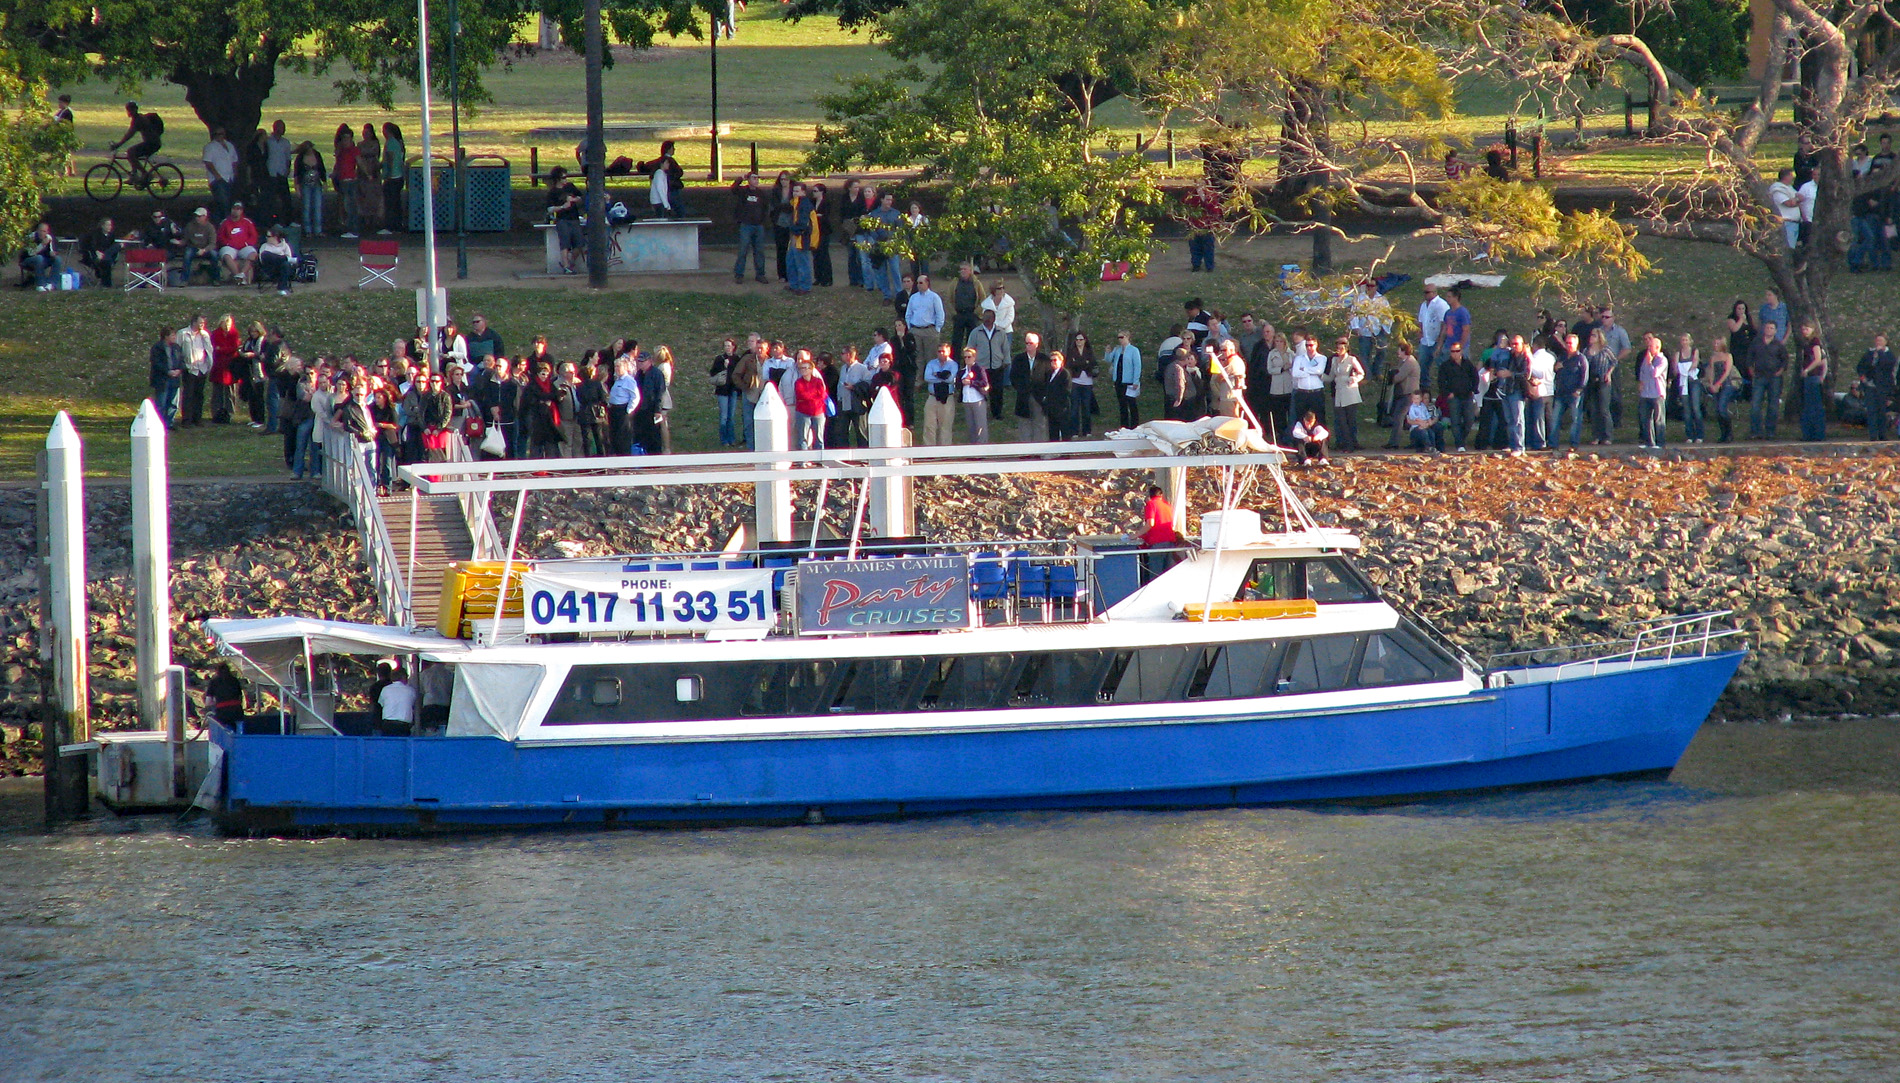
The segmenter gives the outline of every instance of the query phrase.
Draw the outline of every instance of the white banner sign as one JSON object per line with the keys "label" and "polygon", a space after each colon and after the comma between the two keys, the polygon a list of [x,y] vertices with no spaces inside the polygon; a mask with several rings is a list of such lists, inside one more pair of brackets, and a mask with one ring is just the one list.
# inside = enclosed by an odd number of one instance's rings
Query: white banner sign
{"label": "white banner sign", "polygon": [[770,627],[776,620],[770,568],[710,571],[587,573],[544,571],[524,573],[526,631],[537,633],[670,630],[691,631]]}

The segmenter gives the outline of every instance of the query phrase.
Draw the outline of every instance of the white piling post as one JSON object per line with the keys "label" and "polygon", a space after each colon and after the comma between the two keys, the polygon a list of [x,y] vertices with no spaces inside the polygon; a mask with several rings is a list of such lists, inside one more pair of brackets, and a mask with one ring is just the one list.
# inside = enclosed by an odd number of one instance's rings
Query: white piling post
{"label": "white piling post", "polygon": [[169,591],[169,559],[167,430],[152,401],[145,401],[131,427],[131,490],[135,594],[136,675],[140,721],[146,730],[167,730],[169,684],[166,674],[171,662]]}
{"label": "white piling post", "polygon": [[[794,540],[792,521],[793,499],[791,482],[787,481],[755,482],[755,503],[756,531],[759,542],[786,542]],[[790,416],[775,385],[768,384],[763,389],[754,414],[755,441],[758,451],[787,452],[791,450]],[[773,469],[789,470],[789,463],[777,463]]]}
{"label": "white piling post", "polygon": [[46,440],[47,555],[51,661],[55,679],[56,713],[45,733],[49,820],[83,816],[89,799],[84,761],[61,755],[60,746],[90,741],[85,558],[83,471],[81,440],[67,413],[59,412]]}
{"label": "white piling post", "polygon": [[[912,479],[908,477],[885,477],[872,480],[869,507],[873,534],[883,537],[907,537],[914,534]],[[902,414],[889,387],[879,389],[868,416],[869,445],[874,448],[897,448],[906,446],[907,432]],[[880,460],[879,465],[899,465],[903,460]]]}

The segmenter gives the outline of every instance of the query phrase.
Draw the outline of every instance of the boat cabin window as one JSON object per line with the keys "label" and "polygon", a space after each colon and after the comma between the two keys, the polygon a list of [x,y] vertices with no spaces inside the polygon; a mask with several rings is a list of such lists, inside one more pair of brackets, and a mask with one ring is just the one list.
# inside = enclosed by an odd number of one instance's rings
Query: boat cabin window
{"label": "boat cabin window", "polygon": [[1353,635],[1335,635],[1289,641],[1275,690],[1276,694],[1291,695],[1336,690],[1348,687],[1360,637]]}
{"label": "boat cabin window", "polygon": [[1400,638],[1384,633],[1373,633],[1367,639],[1358,674],[1358,684],[1369,687],[1383,685],[1426,682],[1437,679],[1428,652],[1423,658]]}
{"label": "boat cabin window", "polygon": [[1458,680],[1463,670],[1451,655],[1405,624],[1386,631],[1215,644],[945,656],[573,666],[544,723],[550,725],[617,724],[772,716],[816,716],[1146,704],[1265,697]]}
{"label": "boat cabin window", "polygon": [[1344,557],[1302,558],[1271,557],[1254,559],[1233,600],[1310,600],[1322,604],[1377,601],[1378,595],[1367,580]]}

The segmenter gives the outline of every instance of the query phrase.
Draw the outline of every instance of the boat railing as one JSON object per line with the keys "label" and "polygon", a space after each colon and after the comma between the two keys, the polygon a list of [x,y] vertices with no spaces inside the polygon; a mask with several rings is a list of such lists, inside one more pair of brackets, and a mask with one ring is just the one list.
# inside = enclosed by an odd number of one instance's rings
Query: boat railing
{"label": "boat railing", "polygon": [[1680,658],[1708,656],[1714,643],[1743,634],[1733,626],[1717,628],[1716,622],[1733,614],[1728,609],[1677,616],[1668,616],[1621,624],[1616,628],[1621,634],[1613,639],[1591,643],[1548,646],[1491,654],[1485,667],[1487,688],[1522,683],[1536,671],[1536,680],[1557,680],[1600,673],[1607,669],[1632,668],[1639,662],[1670,661]]}
{"label": "boat railing", "polygon": [[[458,492],[454,496],[471,538],[471,559],[489,561],[504,559],[506,552],[505,544],[495,524],[490,510],[488,493]],[[476,461],[461,432],[450,428],[446,450],[447,461],[460,463]]]}
{"label": "boat railing", "polygon": [[322,489],[345,504],[358,527],[366,562],[377,593],[383,622],[403,628],[411,625],[412,607],[401,565],[381,511],[376,484],[362,447],[346,432],[330,426],[324,432]]}

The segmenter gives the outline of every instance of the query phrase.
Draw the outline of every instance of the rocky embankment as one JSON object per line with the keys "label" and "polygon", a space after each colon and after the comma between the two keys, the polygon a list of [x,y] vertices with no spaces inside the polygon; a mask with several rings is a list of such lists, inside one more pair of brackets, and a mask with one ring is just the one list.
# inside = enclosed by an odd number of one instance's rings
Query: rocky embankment
{"label": "rocky embankment", "polygon": [[[1754,651],[1715,713],[1725,719],[1900,713],[1900,560],[1900,458],[1860,448],[1854,454],[1637,458],[1585,455],[1554,459],[1457,456],[1336,460],[1331,468],[1288,471],[1320,521],[1355,529],[1366,542],[1361,562],[1375,579],[1480,656],[1509,649],[1607,639],[1623,621],[1717,609],[1733,610]],[[296,614],[373,621],[376,601],[362,573],[356,536],[332,501],[310,487],[180,486],[173,494],[175,656],[194,669],[210,660],[198,621],[204,617]],[[1146,477],[1129,475],[943,478],[918,483],[919,530],[936,539],[1051,538],[1127,532],[1138,527]],[[530,498],[521,536],[523,553],[544,557],[717,547],[751,516],[748,488],[591,491]],[[0,491],[0,735],[7,737],[0,771],[18,771],[36,764],[37,741],[29,739],[40,690],[31,490]],[[104,727],[134,722],[129,513],[125,489],[94,488],[88,511],[94,712]],[[857,500],[851,486],[834,486],[825,499],[827,523],[848,531]],[[1203,479],[1192,500],[1202,510],[1219,500]],[[795,517],[809,522],[813,492],[802,486]],[[1257,494],[1250,506],[1273,507],[1270,496]]]}
{"label": "rocky embankment", "polygon": [[[345,522],[337,504],[311,486],[174,486],[171,503],[173,648],[175,661],[197,673],[212,659],[199,623],[206,616],[266,616],[299,613],[358,620],[376,620],[374,591],[364,580],[357,534]],[[37,720],[42,678],[36,635],[39,620],[32,489],[0,490],[0,739],[0,775],[38,770]],[[129,490],[95,485],[88,492],[87,529],[92,699],[94,723],[106,729],[136,726]]]}
{"label": "rocky embankment", "polygon": [[[1504,650],[1611,639],[1622,622],[1709,610],[1732,610],[1754,651],[1715,714],[1727,718],[1900,713],[1900,679],[1893,664],[1900,645],[1900,561],[1896,560],[1900,459],[1860,447],[1856,454],[1637,458],[1588,454],[1514,460],[1497,455],[1339,459],[1326,469],[1289,469],[1292,482],[1322,522],[1356,529],[1366,544],[1360,560],[1377,581],[1482,657]],[[1126,533],[1138,523],[1146,478],[1132,473],[1113,477],[943,478],[918,484],[919,529],[940,540]],[[749,514],[749,492],[731,490],[568,494],[531,500],[522,535],[524,548],[538,555],[662,550],[721,544]],[[827,498],[827,521],[847,530],[856,505],[853,491],[834,487]],[[813,493],[801,488],[796,517],[809,521]],[[1200,487],[1194,503],[1203,509],[1219,500],[1212,488]]]}

